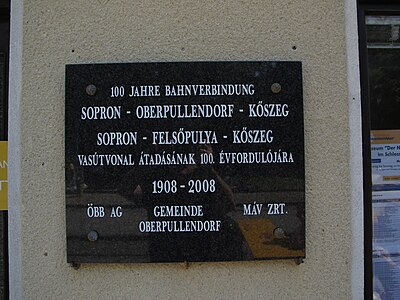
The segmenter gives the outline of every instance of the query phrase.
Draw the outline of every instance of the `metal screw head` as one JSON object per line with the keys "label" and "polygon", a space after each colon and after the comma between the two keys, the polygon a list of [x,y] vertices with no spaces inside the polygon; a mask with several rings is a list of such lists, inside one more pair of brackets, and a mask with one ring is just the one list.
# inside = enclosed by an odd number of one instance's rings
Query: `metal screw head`
{"label": "metal screw head", "polygon": [[281,90],[282,89],[280,84],[278,83],[273,83],[271,86],[271,91],[274,93],[279,93]]}
{"label": "metal screw head", "polygon": [[275,228],[273,233],[276,238],[280,239],[285,237],[285,233],[283,229],[279,227],[278,227],[276,228]]}
{"label": "metal screw head", "polygon": [[95,94],[97,90],[96,86],[92,84],[91,84],[87,86],[86,89],[86,93],[91,96],[95,95]]}
{"label": "metal screw head", "polygon": [[98,238],[98,234],[97,231],[93,230],[89,232],[87,236],[89,241],[94,242],[95,240],[96,242]]}

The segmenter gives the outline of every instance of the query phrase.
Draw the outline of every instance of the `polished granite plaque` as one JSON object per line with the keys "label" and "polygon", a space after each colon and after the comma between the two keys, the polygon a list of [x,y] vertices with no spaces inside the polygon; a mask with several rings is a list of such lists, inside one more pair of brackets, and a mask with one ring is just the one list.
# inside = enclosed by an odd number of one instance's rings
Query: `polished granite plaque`
{"label": "polished granite plaque", "polygon": [[195,262],[301,258],[305,257],[305,204],[303,107],[301,62],[175,62],[171,63],[135,63],[66,65],[65,140],[67,238],[67,261],[73,263],[102,262]]}

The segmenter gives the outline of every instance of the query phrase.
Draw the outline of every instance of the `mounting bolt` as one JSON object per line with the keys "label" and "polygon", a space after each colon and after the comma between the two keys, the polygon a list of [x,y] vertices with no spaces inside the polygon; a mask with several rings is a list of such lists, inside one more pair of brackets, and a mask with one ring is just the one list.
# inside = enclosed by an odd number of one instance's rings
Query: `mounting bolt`
{"label": "mounting bolt", "polygon": [[86,89],[86,93],[91,96],[95,95],[95,94],[97,90],[96,86],[92,84],[91,84],[87,86]]}
{"label": "mounting bolt", "polygon": [[97,241],[98,237],[98,232],[94,230],[93,230],[89,232],[87,236],[89,241],[93,242],[96,241]]}
{"label": "mounting bolt", "polygon": [[283,229],[279,227],[278,227],[276,228],[275,228],[273,233],[276,238],[281,239],[285,237],[285,233]]}
{"label": "mounting bolt", "polygon": [[281,90],[282,89],[280,84],[278,83],[273,83],[271,86],[271,91],[276,94],[277,92],[278,94]]}

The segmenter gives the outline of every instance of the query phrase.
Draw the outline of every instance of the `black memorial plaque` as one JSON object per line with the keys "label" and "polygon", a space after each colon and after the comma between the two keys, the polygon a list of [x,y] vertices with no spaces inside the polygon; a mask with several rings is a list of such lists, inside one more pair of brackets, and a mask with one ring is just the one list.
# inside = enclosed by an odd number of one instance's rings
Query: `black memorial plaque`
{"label": "black memorial plaque", "polygon": [[67,260],[74,263],[97,262],[168,262],[201,261],[232,261],[305,257],[305,202],[302,73],[301,62],[188,62],[184,63],[136,63],[66,65],[66,122],[65,145],[67,237]]}

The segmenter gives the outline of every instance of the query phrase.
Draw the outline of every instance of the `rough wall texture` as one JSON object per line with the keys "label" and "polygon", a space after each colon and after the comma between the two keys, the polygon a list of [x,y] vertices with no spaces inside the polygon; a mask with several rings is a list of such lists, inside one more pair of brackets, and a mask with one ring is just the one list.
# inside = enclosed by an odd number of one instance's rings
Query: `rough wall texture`
{"label": "rough wall texture", "polygon": [[[264,1],[213,0],[191,1],[180,0],[164,1],[113,0],[75,1],[26,0],[15,3],[16,10],[23,9],[22,32],[22,70],[20,103],[15,103],[14,113],[19,112],[21,131],[9,134],[20,135],[21,144],[20,155],[16,159],[20,164],[20,188],[10,195],[11,215],[20,214],[21,221],[11,220],[11,233],[20,238],[21,252],[11,253],[13,261],[22,266],[20,276],[12,276],[12,295],[30,299],[155,299],[307,299],[349,299],[351,295],[351,190],[350,185],[348,109],[344,1],[296,0]],[[64,172],[64,72],[66,63],[181,61],[215,61],[219,60],[297,60],[303,62],[306,172],[306,243],[307,257],[304,264],[298,266],[292,261],[244,262],[238,263],[192,263],[188,269],[179,264],[140,265],[133,264],[83,265],[77,272],[66,263]],[[12,119],[10,131],[19,127]],[[10,170],[10,177],[19,176],[19,172]]]}

